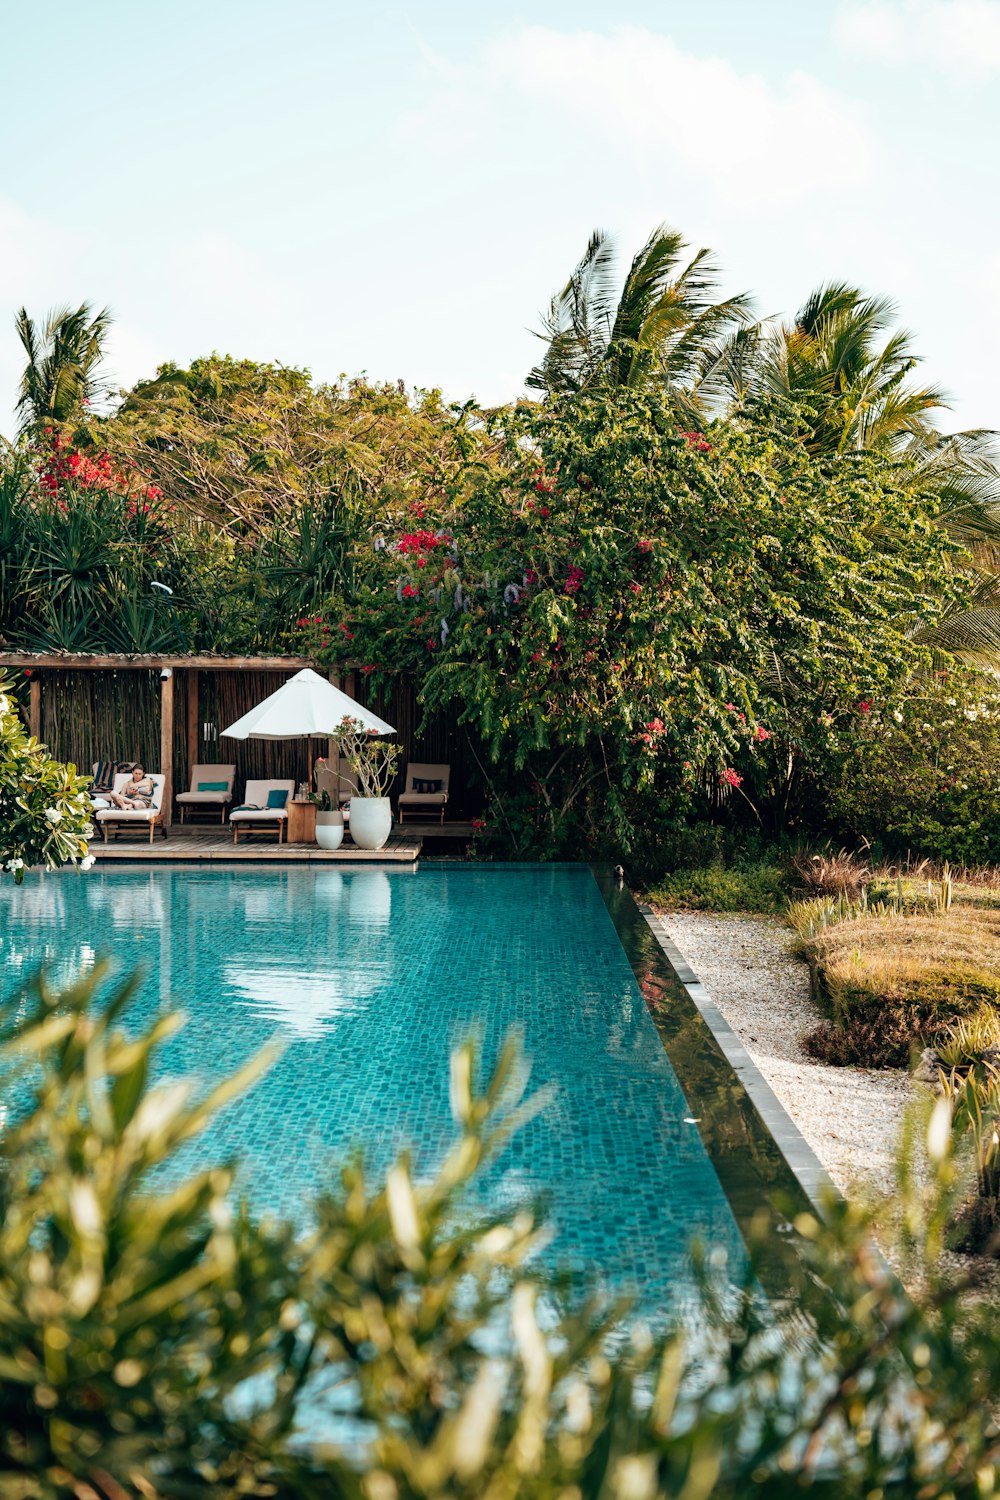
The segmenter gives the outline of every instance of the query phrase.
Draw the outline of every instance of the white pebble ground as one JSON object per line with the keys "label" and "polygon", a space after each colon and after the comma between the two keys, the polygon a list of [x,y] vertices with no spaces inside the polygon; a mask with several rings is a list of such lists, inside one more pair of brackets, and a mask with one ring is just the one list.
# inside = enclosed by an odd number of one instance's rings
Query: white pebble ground
{"label": "white pebble ground", "polygon": [[664,926],[737,1034],[775,1093],[841,1191],[848,1195],[865,1182],[888,1191],[900,1123],[914,1088],[904,1071],[830,1067],[812,1060],[803,1050],[800,1039],[822,1019],[810,995],[807,965],[793,954],[794,935],[779,921],[761,917],[671,913],[662,916]]}

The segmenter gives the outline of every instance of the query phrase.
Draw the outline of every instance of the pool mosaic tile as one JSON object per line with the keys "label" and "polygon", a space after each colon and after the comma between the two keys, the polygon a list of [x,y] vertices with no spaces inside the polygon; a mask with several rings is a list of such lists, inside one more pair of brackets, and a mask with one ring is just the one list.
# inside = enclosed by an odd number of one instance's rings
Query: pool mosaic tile
{"label": "pool mosaic tile", "polygon": [[20,890],[0,886],[0,989],[5,993],[43,960],[67,976],[107,950],[147,974],[127,1019],[134,1026],[177,1001],[189,1022],[161,1053],[163,1073],[194,1075],[207,1087],[277,1035],[286,1048],[274,1068],[249,1094],[229,1107],[191,1148],[188,1165],[237,1155],[243,1160],[242,1185],[256,1209],[305,1218],[310,1199],[352,1147],[362,1145],[373,1170],[381,1171],[404,1145],[412,1149],[418,1170],[430,1170],[454,1137],[448,1099],[448,1051],[471,1033],[481,1039],[487,1064],[512,1026],[520,1030],[531,1066],[530,1088],[551,1085],[553,1099],[488,1169],[477,1191],[490,1207],[542,1195],[554,1230],[550,1261],[593,1273],[610,1288],[636,1293],[648,1308],[678,1307],[690,1294],[688,1247],[694,1235],[741,1265],[744,1255],[740,1234],[593,877],[586,867],[425,866],[415,870],[355,869],[113,870],[31,877]]}

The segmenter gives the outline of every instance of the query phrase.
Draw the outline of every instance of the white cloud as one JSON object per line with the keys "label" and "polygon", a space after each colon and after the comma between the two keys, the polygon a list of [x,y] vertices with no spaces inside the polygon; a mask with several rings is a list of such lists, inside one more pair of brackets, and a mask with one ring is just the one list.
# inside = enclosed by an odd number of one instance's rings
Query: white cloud
{"label": "white cloud", "polygon": [[575,121],[576,129],[619,141],[624,148],[648,158],[672,158],[726,197],[787,202],[821,190],[816,163],[834,155],[841,186],[866,181],[878,149],[857,101],[837,93],[806,72],[793,71],[774,83],[755,73],[742,71],[729,59],[686,52],[669,36],[626,25],[603,34],[587,31],[569,33],[534,25],[494,44],[486,57],[495,80],[513,83],[525,95],[541,98]]}
{"label": "white cloud", "polygon": [[835,37],[842,46],[866,52],[884,66],[917,61],[966,79],[984,78],[1000,69],[1000,3],[996,0],[847,0],[835,18]]}

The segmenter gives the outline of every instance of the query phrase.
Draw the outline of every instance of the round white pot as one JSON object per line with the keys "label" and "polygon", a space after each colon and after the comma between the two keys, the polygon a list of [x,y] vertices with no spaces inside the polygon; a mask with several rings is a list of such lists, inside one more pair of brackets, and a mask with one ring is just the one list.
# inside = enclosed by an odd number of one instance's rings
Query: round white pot
{"label": "round white pot", "polygon": [[374,850],[382,848],[388,840],[392,826],[391,800],[387,797],[374,798],[352,797],[350,805],[350,830],[354,843],[359,847]]}
{"label": "round white pot", "polygon": [[319,847],[328,850],[336,850],[342,845],[344,834],[344,821],[342,812],[338,810],[318,811],[316,815],[316,841]]}

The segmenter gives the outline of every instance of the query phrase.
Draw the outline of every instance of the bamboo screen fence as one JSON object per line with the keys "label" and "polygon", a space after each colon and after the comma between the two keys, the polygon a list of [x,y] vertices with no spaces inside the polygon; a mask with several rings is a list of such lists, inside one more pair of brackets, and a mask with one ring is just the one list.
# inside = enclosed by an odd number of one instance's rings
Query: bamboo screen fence
{"label": "bamboo screen fence", "polygon": [[[72,762],[88,774],[95,761],[113,759],[141,761],[148,770],[160,769],[160,681],[158,671],[50,669],[41,672],[41,737],[55,757]],[[246,779],[293,777],[297,784],[308,777],[306,741],[229,740],[220,732],[273,692],[292,674],[288,672],[202,670],[199,674],[198,716],[196,729],[197,761],[203,764],[236,763],[236,797],[241,799]],[[418,736],[421,713],[411,684],[398,680],[389,700],[372,701],[372,708],[396,727],[396,738],[403,745],[402,772],[408,762],[447,762],[451,767],[450,819],[463,819],[481,809],[480,777],[468,735],[452,721],[439,716]],[[175,672],[174,715],[174,791],[189,786],[187,669]],[[367,683],[359,677],[347,687],[360,702],[368,704]],[[325,741],[314,741],[314,754],[326,754]],[[402,789],[401,778],[392,794]]]}

